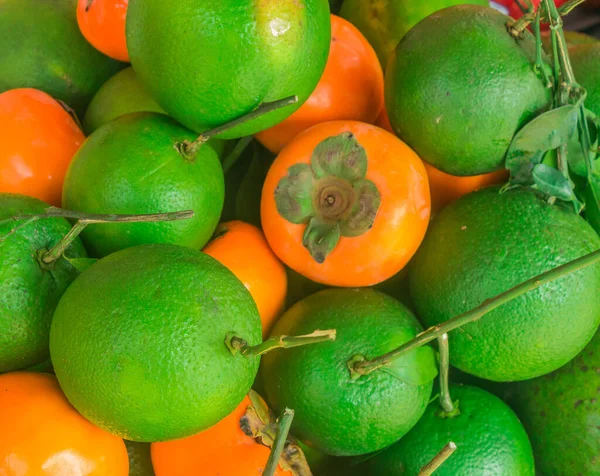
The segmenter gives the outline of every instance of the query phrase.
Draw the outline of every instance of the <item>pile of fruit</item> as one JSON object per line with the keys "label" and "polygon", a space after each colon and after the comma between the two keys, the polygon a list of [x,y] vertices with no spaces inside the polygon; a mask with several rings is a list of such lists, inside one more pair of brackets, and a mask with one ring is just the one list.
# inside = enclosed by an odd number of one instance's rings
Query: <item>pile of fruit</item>
{"label": "pile of fruit", "polygon": [[575,8],[593,8],[590,1],[472,0],[0,0],[0,476],[164,476],[383,475],[600,475],[600,40],[564,29],[562,19]]}

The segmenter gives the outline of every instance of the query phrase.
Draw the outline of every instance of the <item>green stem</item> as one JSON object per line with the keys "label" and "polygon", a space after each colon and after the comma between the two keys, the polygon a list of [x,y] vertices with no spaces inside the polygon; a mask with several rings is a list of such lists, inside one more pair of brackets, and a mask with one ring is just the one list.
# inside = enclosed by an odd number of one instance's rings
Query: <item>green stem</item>
{"label": "green stem", "polygon": [[[541,37],[541,25],[540,27],[541,19],[541,11],[539,8],[536,13],[534,24],[534,31],[536,42],[536,63],[534,67],[537,74],[542,77],[545,82],[547,88],[552,88],[553,84],[551,79],[547,72],[546,65],[543,59],[543,45]],[[531,3],[531,9],[533,6]]]}
{"label": "green stem", "polygon": [[562,5],[558,10],[560,15],[562,16],[566,16],[578,6],[585,2],[587,0],[570,0],[570,1]]}
{"label": "green stem", "polygon": [[59,259],[75,239],[89,223],[81,220],[76,222],[69,232],[51,249],[41,255],[41,261],[46,264],[50,264]]}
{"label": "green stem", "polygon": [[268,113],[278,109],[295,103],[299,100],[296,95],[270,102],[263,103],[251,112],[222,125],[200,134],[197,139],[192,142],[184,141],[179,147],[181,152],[187,157],[193,158],[202,145],[208,141],[209,139],[234,128],[241,124],[248,122]]}
{"label": "green stem", "polygon": [[230,169],[235,165],[239,158],[253,140],[253,136],[249,136],[239,139],[234,148],[223,160],[222,165],[223,173],[227,174]]}
{"label": "green stem", "polygon": [[279,420],[278,430],[265,468],[262,476],[273,476],[279,464],[289,432],[294,415],[294,411],[290,409],[286,408],[283,412]]}
{"label": "green stem", "polygon": [[449,413],[454,412],[454,405],[451,398],[449,390],[449,349],[448,334],[444,333],[438,338],[439,356],[439,362],[440,370],[439,374],[440,394],[440,404],[444,412]]}
{"label": "green stem", "polygon": [[429,463],[422,468],[418,474],[418,476],[429,476],[435,472],[454,452],[457,448],[456,444],[452,442],[448,442],[440,451]]}
{"label": "green stem", "polygon": [[272,350],[279,348],[290,348],[329,341],[334,341],[336,337],[336,330],[317,330],[310,334],[298,336],[289,336],[283,335],[270,338],[255,346],[250,346],[245,340],[234,334],[227,334],[225,341],[226,345],[234,354],[238,352],[245,356],[257,356],[262,355]]}
{"label": "green stem", "polygon": [[496,296],[485,301],[477,307],[471,310],[428,329],[394,350],[372,360],[353,361],[351,370],[351,374],[366,375],[388,365],[394,360],[416,348],[421,346],[441,336],[466,324],[479,320],[486,314],[506,303],[520,296],[545,284],[585,268],[596,263],[600,262],[600,249],[571,261],[532,278]]}

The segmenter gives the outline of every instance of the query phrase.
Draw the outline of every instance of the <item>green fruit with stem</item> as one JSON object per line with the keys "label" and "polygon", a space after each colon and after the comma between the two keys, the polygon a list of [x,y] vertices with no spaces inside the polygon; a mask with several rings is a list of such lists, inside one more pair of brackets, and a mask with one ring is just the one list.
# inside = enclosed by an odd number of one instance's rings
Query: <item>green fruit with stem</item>
{"label": "green fruit with stem", "polygon": [[50,336],[50,351],[57,378],[68,399],[78,411],[97,426],[129,440],[147,442],[162,441],[190,436],[215,424],[231,412],[248,392],[256,375],[261,354],[272,348],[328,340],[333,336],[327,331],[306,337],[279,338],[261,343],[261,323],[255,303],[243,284],[222,264],[200,251],[173,245],[141,245],[116,252],[94,263],[75,280],[62,297],[54,314]]}
{"label": "green fruit with stem", "polygon": [[340,11],[340,15],[355,25],[367,39],[375,50],[383,67],[387,66],[389,58],[400,41],[409,30],[426,17],[435,12],[454,5],[469,4],[488,6],[488,0],[430,0],[426,1],[402,0],[345,0]]}
{"label": "green fruit with stem", "polygon": [[[14,216],[42,213],[51,206],[35,198],[22,195],[4,193],[0,195],[0,261],[2,265],[0,272],[0,373],[24,369],[42,364],[49,359],[48,341],[52,315],[61,295],[78,274],[77,269],[66,259],[59,255],[56,260],[47,263],[41,258],[51,249],[69,232],[71,226],[65,218],[55,217],[39,220],[13,220]],[[85,258],[87,254],[80,240],[76,239],[64,253],[70,258]]]}
{"label": "green fruit with stem", "polygon": [[292,429],[293,434],[306,443],[325,453],[340,456],[357,455],[379,450],[393,443],[409,431],[423,414],[430,397],[433,379],[437,372],[432,348],[423,347],[397,361],[395,365],[365,377],[353,378],[346,362],[359,354],[371,357],[384,353],[411,339],[421,331],[421,326],[411,312],[398,301],[380,292],[365,288],[361,289],[328,289],[312,295],[297,303],[281,317],[272,330],[273,335],[306,333],[308,329],[336,328],[336,341],[316,346],[309,346],[282,352],[276,351],[264,357],[261,367],[266,399],[274,409],[279,410],[286,406],[294,408],[296,415]]}
{"label": "green fruit with stem", "polygon": [[480,474],[522,476],[534,476],[534,461],[531,444],[523,426],[513,411],[497,397],[477,387],[452,385],[449,389],[456,408],[455,414],[448,414],[441,409],[437,400],[430,403],[423,416],[410,432],[393,445],[369,459],[363,466],[363,474],[392,476],[415,475],[449,442],[453,442],[457,449],[440,467],[434,474],[441,476],[470,475]]}
{"label": "green fruit with stem", "polygon": [[401,41],[390,60],[386,73],[385,102],[390,121],[396,133],[415,150],[422,159],[446,173],[460,176],[481,174],[496,170],[503,166],[505,156],[514,135],[521,127],[551,104],[551,91],[534,69],[537,54],[535,38],[527,31],[523,31],[523,39],[515,40],[507,30],[510,18],[491,8],[469,5],[462,5],[444,9],[429,16],[413,28]]}
{"label": "green fruit with stem", "polygon": [[[443,209],[432,224],[424,241],[412,263],[410,278],[411,293],[419,316],[426,325],[439,324],[474,307],[519,283],[555,267],[600,248],[600,238],[582,218],[563,206],[550,204],[532,190],[523,188],[500,193],[499,187],[490,187],[465,196]],[[540,287],[501,306],[479,321],[468,324],[450,335],[451,363],[461,370],[479,377],[496,381],[526,380],[556,370],[574,357],[592,339],[600,320],[600,266],[592,266]]]}
{"label": "green fruit with stem", "polygon": [[103,55],[87,42],[81,33],[76,20],[76,0],[1,0],[0,5],[0,92],[16,88],[33,88],[41,90],[55,98],[64,101],[82,117],[92,97],[106,80],[126,65]]}
{"label": "green fruit with stem", "polygon": [[126,30],[127,45],[132,64],[141,81],[156,100],[170,115],[187,127],[197,132],[212,128],[248,113],[263,103],[294,94],[298,96],[298,102],[230,129],[222,138],[235,138],[250,135],[277,124],[297,110],[313,91],[322,75],[327,61],[330,42],[330,22],[328,0],[290,0],[268,1],[242,0],[181,0],[175,3],[158,0],[130,0],[128,7]]}

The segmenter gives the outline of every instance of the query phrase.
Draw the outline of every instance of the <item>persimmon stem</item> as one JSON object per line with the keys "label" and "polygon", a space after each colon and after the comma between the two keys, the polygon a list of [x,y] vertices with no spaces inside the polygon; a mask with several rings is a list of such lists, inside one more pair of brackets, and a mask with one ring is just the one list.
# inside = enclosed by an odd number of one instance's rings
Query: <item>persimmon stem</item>
{"label": "persimmon stem", "polygon": [[532,278],[492,298],[488,299],[477,307],[437,325],[431,327],[397,348],[372,360],[355,360],[354,357],[347,362],[352,376],[366,375],[383,367],[388,366],[391,362],[414,349],[423,345],[443,335],[464,325],[478,320],[488,313],[502,305],[526,293],[552,281],[600,262],[600,250],[596,250]]}
{"label": "persimmon stem", "polygon": [[444,412],[451,413],[454,411],[454,407],[449,390],[449,349],[448,334],[444,333],[438,338],[439,356],[439,365],[440,369],[439,373],[440,395],[440,404]]}
{"label": "persimmon stem", "polygon": [[257,345],[251,346],[245,340],[234,334],[229,334],[226,336],[225,343],[232,353],[240,353],[245,356],[257,356],[262,355],[272,350],[279,348],[290,348],[317,343],[330,341],[334,341],[336,337],[336,330],[315,330],[313,333],[299,336],[287,336],[285,335],[272,337]]}
{"label": "persimmon stem", "polygon": [[279,464],[285,445],[294,416],[294,411],[290,409],[286,408],[279,419],[278,428],[268,460],[263,473],[263,476],[273,476]]}
{"label": "persimmon stem", "polygon": [[458,448],[454,442],[450,442],[446,444],[434,458],[422,468],[418,474],[418,476],[429,476],[435,472],[454,452]]}
{"label": "persimmon stem", "polygon": [[193,142],[185,141],[181,145],[180,149],[185,156],[190,157],[194,157],[202,145],[210,139],[239,125],[257,118],[263,115],[283,107],[296,103],[299,98],[295,95],[270,102],[261,103],[256,109],[248,113],[227,123],[204,132],[199,135]]}

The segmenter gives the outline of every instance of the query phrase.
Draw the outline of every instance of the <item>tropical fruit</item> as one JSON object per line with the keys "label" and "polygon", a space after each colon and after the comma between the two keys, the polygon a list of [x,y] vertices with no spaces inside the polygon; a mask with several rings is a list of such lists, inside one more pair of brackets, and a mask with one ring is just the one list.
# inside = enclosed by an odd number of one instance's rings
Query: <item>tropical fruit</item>
{"label": "tropical fruit", "polygon": [[425,1],[403,0],[345,0],[339,14],[355,25],[365,36],[374,48],[383,67],[387,66],[388,60],[396,46],[407,32],[415,25],[423,19],[436,11],[452,6],[462,4],[470,4],[486,6],[490,3],[486,0],[431,0]]}
{"label": "tropical fruit", "polygon": [[194,210],[194,217],[188,220],[148,223],[126,223],[91,225],[84,230],[81,236],[90,254],[101,257],[124,248],[141,244],[170,243],[200,249],[210,238],[218,223],[224,201],[224,179],[219,157],[209,144],[204,144],[191,155],[186,152],[185,141],[193,141],[197,136],[166,115],[154,113],[136,113],[120,117],[97,130],[87,139],[72,161],[65,178],[63,193],[63,206],[69,209],[91,213],[111,213],[130,214],[170,212],[184,210]]}
{"label": "tropical fruit", "polygon": [[312,295],[294,305],[275,324],[271,335],[293,335],[329,328],[336,329],[336,341],[322,344],[273,352],[264,356],[261,367],[266,400],[278,412],[287,406],[294,409],[295,415],[291,431],[299,439],[321,451],[332,455],[345,456],[363,454],[379,450],[395,442],[409,431],[423,414],[430,397],[433,379],[437,372],[431,347],[423,347],[397,360],[393,365],[353,379],[347,362],[358,355],[373,358],[392,350],[416,336],[422,329],[415,317],[404,305],[389,296],[371,289],[328,289]]}
{"label": "tropical fruit", "polygon": [[149,94],[138,79],[133,68],[129,67],[117,73],[102,85],[91,101],[83,120],[83,127],[87,134],[91,134],[99,127],[122,115],[135,112],[149,112],[166,113]]}
{"label": "tropical fruit", "polygon": [[[600,248],[600,239],[588,223],[569,208],[550,204],[532,190],[523,188],[502,193],[494,186],[467,195],[444,208],[432,223],[430,230],[412,263],[410,279],[411,292],[418,315],[426,326],[435,325],[477,307],[485,301],[537,275]],[[450,333],[450,362],[461,370],[479,377],[495,381],[525,380],[556,370],[577,355],[592,338],[600,321],[600,296],[596,291],[600,285],[600,266],[594,265],[550,282],[504,304],[481,318]]]}
{"label": "tropical fruit", "polygon": [[[0,194],[0,294],[0,373],[28,368],[47,361],[49,357],[48,341],[52,315],[60,297],[77,275],[77,271],[63,256],[49,265],[41,260],[43,254],[57,244],[72,227],[66,219],[58,217],[40,219],[29,223],[24,219],[13,221],[11,217],[43,213],[50,206],[35,198],[12,194]],[[65,253],[68,258],[81,258],[87,256],[80,239],[75,239]]]}
{"label": "tropical fruit", "polygon": [[77,7],[77,21],[80,29],[85,38],[97,49],[106,55],[120,61],[129,62],[129,58],[126,45],[125,32],[125,24],[128,4],[128,0],[78,0]]}
{"label": "tropical fruit", "polygon": [[55,98],[65,102],[82,117],[90,100],[101,85],[125,65],[103,55],[87,42],[80,32],[76,19],[76,0],[3,0],[0,5],[0,92],[16,88],[35,88],[43,91]]}
{"label": "tropical fruit", "polygon": [[578,83],[586,89],[587,93],[585,101],[585,107],[597,116],[600,116],[600,42],[589,44],[584,44],[573,47],[569,49],[569,53],[575,76]]}
{"label": "tropical fruit", "polygon": [[[173,3],[160,0],[130,0],[126,28],[128,49],[132,64],[142,82],[161,106],[174,118],[190,129],[199,132],[221,125],[248,113],[260,104],[294,95],[298,96],[298,102],[231,129],[222,138],[232,138],[250,135],[280,122],[301,106],[316,86],[326,64],[330,38],[329,6],[327,0],[282,0],[278,1],[228,0],[184,0]],[[190,29],[190,17],[194,27]]]}
{"label": "tropical fruit", "polygon": [[270,168],[262,191],[261,210],[262,226],[266,237],[275,254],[288,266],[311,280],[333,286],[370,286],[390,278],[402,269],[413,255],[423,239],[430,217],[430,198],[426,172],[421,160],[407,145],[393,135],[375,126],[355,121],[333,121],[319,124],[298,135],[278,156]]}
{"label": "tropical fruit", "polygon": [[[398,136],[416,151],[422,159],[444,172],[454,175],[476,175],[491,172],[502,167],[505,155],[515,132],[550,105],[551,92],[534,70],[536,54],[535,39],[527,30],[521,39],[515,39],[508,33],[506,25],[510,18],[491,8],[469,5],[449,7],[433,14],[414,27],[401,41],[390,60],[386,73],[385,102],[390,121]],[[447,53],[439,55],[441,48]]]}
{"label": "tropical fruit", "polygon": [[600,451],[600,405],[597,399],[600,386],[600,334],[596,334],[594,338],[576,358],[553,373],[531,380],[506,385],[504,396],[520,417],[531,439],[538,470],[541,474],[596,474],[600,472],[600,462],[598,458]]}
{"label": "tropical fruit", "polygon": [[215,424],[235,408],[250,388],[258,369],[259,357],[232,354],[225,344],[227,334],[234,332],[252,345],[261,342],[261,323],[255,303],[241,282],[224,266],[200,251],[172,245],[145,245],[122,250],[94,263],[75,280],[61,299],[54,315],[50,336],[50,349],[56,375],[69,401],[90,421],[112,433],[133,441],[162,441],[190,436]]}
{"label": "tropical fruit", "polygon": [[440,476],[473,475],[480,474],[522,476],[534,476],[534,461],[531,444],[523,426],[513,411],[497,397],[476,387],[452,385],[450,389],[452,399],[456,402],[454,412],[459,411],[457,415],[445,413],[441,408],[437,399],[430,403],[424,415],[410,432],[389,448],[377,454],[366,462],[363,474],[392,476],[415,475],[450,441],[456,444],[457,450],[435,473]]}

